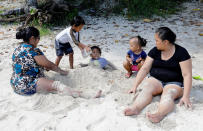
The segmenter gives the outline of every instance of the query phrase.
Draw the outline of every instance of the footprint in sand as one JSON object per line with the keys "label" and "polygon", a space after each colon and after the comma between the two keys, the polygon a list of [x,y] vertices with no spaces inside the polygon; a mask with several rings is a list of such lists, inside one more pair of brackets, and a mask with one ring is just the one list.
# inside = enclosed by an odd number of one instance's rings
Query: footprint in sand
{"label": "footprint in sand", "polygon": [[25,116],[21,116],[18,120],[17,125],[20,126],[21,126],[23,121],[25,121],[26,117]]}
{"label": "footprint in sand", "polygon": [[146,122],[146,125],[153,130],[153,129],[156,130],[157,130],[157,128],[162,130],[167,131],[174,129],[177,125],[175,121],[174,120],[170,120],[170,119],[166,117],[166,118],[163,119],[160,123],[156,123],[156,124],[149,122],[151,121]]}
{"label": "footprint in sand", "polygon": [[202,104],[203,102],[203,84],[198,85],[194,86],[192,90],[191,91],[191,95],[192,103],[195,104]]}
{"label": "footprint in sand", "polygon": [[9,116],[6,114],[4,114],[0,116],[0,121],[4,120]]}
{"label": "footprint in sand", "polygon": [[43,108],[43,105],[45,98],[44,99],[45,95],[42,96],[41,95],[33,106],[33,109],[36,110],[41,108],[42,106]]}
{"label": "footprint in sand", "polygon": [[89,131],[94,131],[94,128],[103,121],[104,121],[106,117],[104,116],[100,118],[94,122],[87,125],[86,129]]}

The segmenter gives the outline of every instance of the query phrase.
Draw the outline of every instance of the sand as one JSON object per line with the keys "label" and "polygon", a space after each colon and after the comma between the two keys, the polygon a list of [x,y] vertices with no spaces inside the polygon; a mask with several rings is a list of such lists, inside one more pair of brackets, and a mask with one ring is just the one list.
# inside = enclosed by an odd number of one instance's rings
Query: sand
{"label": "sand", "polygon": [[[167,18],[160,18],[153,22],[147,23],[142,20],[136,21],[131,21],[119,16],[113,16],[108,18],[88,16],[83,16],[87,24],[81,32],[81,42],[86,44],[95,45],[99,45],[102,49],[102,56],[112,62],[118,69],[114,71],[104,70],[91,67],[85,67],[81,68],[79,64],[88,62],[90,58],[83,59],[81,54],[78,48],[74,48],[74,61],[75,69],[69,70],[68,56],[63,58],[59,67],[70,71],[69,76],[63,76],[51,71],[45,73],[47,78],[60,81],[73,89],[83,91],[86,97],[78,98],[74,98],[69,96],[54,94],[37,94],[30,96],[21,96],[14,93],[9,83],[12,71],[11,64],[11,56],[19,41],[15,39],[16,29],[19,25],[0,25],[0,84],[1,88],[0,97],[0,131],[56,131],[128,131],[171,130],[178,131],[182,130],[187,131],[194,130],[199,131],[203,131],[203,81],[193,80],[193,87],[191,93],[191,100],[193,104],[193,109],[186,109],[177,105],[178,99],[176,102],[175,110],[164,118],[160,123],[156,124],[151,123],[146,119],[145,114],[148,111],[152,112],[156,110],[161,96],[154,97],[153,101],[137,116],[128,117],[123,115],[123,110],[128,106],[132,104],[133,100],[137,95],[127,94],[127,91],[132,87],[135,76],[129,79],[124,78],[125,73],[122,64],[125,59],[125,55],[129,48],[128,41],[130,37],[139,35],[147,39],[148,43],[144,51],[148,52],[155,44],[154,35],[155,29],[161,26],[166,26],[172,29],[177,35],[177,43],[187,49],[192,57],[193,65],[193,75],[198,75],[203,76],[203,55],[202,51],[203,45],[203,37],[198,34],[203,32],[202,19],[200,19],[200,11],[193,11],[200,6],[198,2],[184,3],[185,10]],[[54,61],[55,59],[54,39],[57,33],[64,29],[60,26],[57,31],[53,31],[50,36],[42,37],[38,46],[42,50],[49,60]],[[103,94],[100,98],[94,99],[92,97],[98,90],[102,90]],[[138,88],[138,93],[142,89],[142,85]]]}

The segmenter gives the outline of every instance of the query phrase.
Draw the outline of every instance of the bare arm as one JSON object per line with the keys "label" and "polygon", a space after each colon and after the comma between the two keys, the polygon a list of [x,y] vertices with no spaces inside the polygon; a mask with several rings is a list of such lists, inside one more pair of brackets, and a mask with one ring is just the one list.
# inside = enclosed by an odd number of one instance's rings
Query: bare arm
{"label": "bare arm", "polygon": [[76,39],[73,33],[73,29],[71,27],[70,31],[70,35],[72,40],[75,44],[75,45],[79,46],[80,41],[76,40]]}
{"label": "bare arm", "polygon": [[131,93],[135,93],[137,88],[139,85],[143,80],[149,72],[152,66],[153,60],[154,59],[148,56],[147,57],[143,65],[139,71],[136,77],[135,82],[133,88],[128,92]]}
{"label": "bare arm", "polygon": [[47,59],[44,55],[38,55],[40,56],[35,56],[34,58],[37,63],[37,64],[50,70],[52,70],[59,73],[63,75],[67,75],[67,71],[62,70],[52,62]]}
{"label": "bare arm", "polygon": [[[87,48],[89,47],[83,44],[78,40],[76,39],[73,33],[73,29],[71,29],[70,32],[71,39],[72,39],[74,44],[78,46],[80,50],[84,50],[82,49]],[[91,49],[86,49],[89,51]],[[79,34],[78,33],[78,35],[79,35]]]}
{"label": "bare arm", "polygon": [[133,63],[132,60],[128,54],[126,57],[126,60],[130,62],[132,64]]}
{"label": "bare arm", "polygon": [[180,101],[180,105],[185,104],[185,106],[190,107],[191,107],[191,104],[189,99],[190,97],[190,93],[192,86],[192,62],[190,58],[189,60],[188,60],[181,62],[180,61],[180,65],[182,73],[182,74],[184,81],[184,91],[182,99]]}

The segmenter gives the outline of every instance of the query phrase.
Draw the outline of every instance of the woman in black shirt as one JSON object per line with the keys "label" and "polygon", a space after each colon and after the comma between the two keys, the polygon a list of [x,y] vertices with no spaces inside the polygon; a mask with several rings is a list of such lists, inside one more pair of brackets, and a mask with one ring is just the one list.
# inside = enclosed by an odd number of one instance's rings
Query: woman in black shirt
{"label": "woman in black shirt", "polygon": [[175,33],[170,30],[170,29],[166,27],[162,27],[157,29],[155,35],[156,45],[148,54],[148,56],[143,66],[139,72],[135,80],[134,87],[128,93],[135,93],[137,88],[149,72],[151,76],[147,79],[142,91],[140,93],[134,102],[132,107],[125,109],[124,113],[128,116],[131,115],[135,115],[139,114],[141,110],[151,102],[153,96],[158,95],[162,93],[160,103],[157,112],[153,114],[149,113],[146,114],[149,120],[155,123],[160,122],[167,114],[173,110],[174,106],[174,100],[182,96],[182,97],[179,103],[180,105],[185,104],[186,107],[191,107],[191,103],[189,98],[192,85],[192,64],[190,56],[185,48],[175,44],[176,37]]}

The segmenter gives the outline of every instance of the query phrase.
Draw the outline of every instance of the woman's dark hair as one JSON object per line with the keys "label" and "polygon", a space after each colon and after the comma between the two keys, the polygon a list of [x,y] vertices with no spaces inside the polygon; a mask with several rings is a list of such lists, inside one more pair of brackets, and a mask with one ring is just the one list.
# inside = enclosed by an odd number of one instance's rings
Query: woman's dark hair
{"label": "woman's dark hair", "polygon": [[159,38],[163,41],[164,40],[168,40],[171,44],[175,44],[176,39],[176,35],[172,30],[167,27],[161,27],[157,29],[156,32],[157,33],[158,33]]}
{"label": "woman's dark hair", "polygon": [[38,29],[34,27],[26,27],[28,28],[20,29],[16,34],[16,39],[23,39],[24,42],[29,42],[29,40],[33,35],[35,38],[39,37],[40,34]]}
{"label": "woman's dark hair", "polygon": [[80,16],[75,16],[71,22],[71,26],[75,25],[76,27],[82,25],[86,24],[85,23],[84,19]]}
{"label": "woman's dark hair", "polygon": [[96,49],[98,50],[100,54],[102,53],[100,48],[97,46],[92,46],[91,48],[92,52],[95,48]]}

